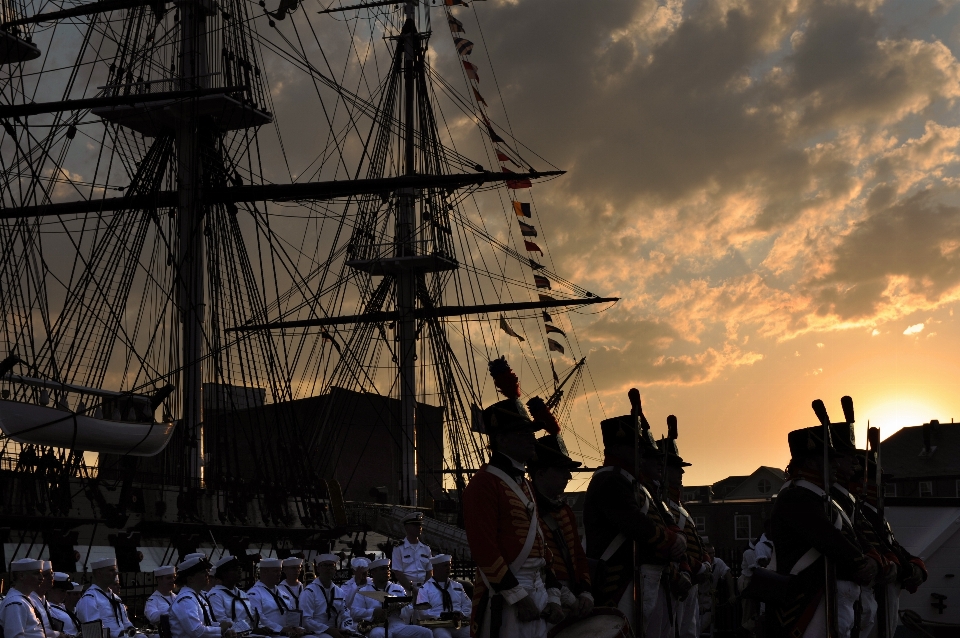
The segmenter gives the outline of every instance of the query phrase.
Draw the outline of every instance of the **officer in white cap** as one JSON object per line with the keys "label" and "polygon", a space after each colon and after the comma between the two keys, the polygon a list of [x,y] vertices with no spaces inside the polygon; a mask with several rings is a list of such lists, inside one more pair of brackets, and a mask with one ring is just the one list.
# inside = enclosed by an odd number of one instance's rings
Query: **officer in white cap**
{"label": "officer in white cap", "polygon": [[153,572],[155,579],[156,590],[147,598],[144,609],[144,615],[151,624],[159,626],[161,615],[168,615],[176,597],[174,591],[176,580],[176,567],[172,565],[157,567]]}
{"label": "officer in white cap", "polygon": [[434,638],[469,638],[472,603],[462,584],[451,579],[450,575],[452,556],[443,554],[432,558],[433,575],[418,592],[417,604],[429,603],[431,609],[420,611],[420,617],[425,618],[449,620],[459,620],[462,624],[459,629],[449,628],[432,628]]}
{"label": "officer in white cap", "polygon": [[242,576],[242,569],[238,558],[234,556],[224,556],[213,565],[213,574],[220,582],[211,588],[208,597],[214,616],[219,620],[227,619],[234,623],[234,630],[238,632],[255,629],[258,625],[258,615],[252,604],[248,595],[237,586]]}
{"label": "officer in white cap", "polygon": [[295,637],[303,635],[307,632],[300,626],[289,626],[290,620],[283,618],[291,609],[289,601],[285,600],[277,586],[281,579],[282,560],[275,558],[263,558],[259,564],[259,580],[247,592],[251,603],[259,617],[260,625],[275,633],[281,633],[285,635]]}
{"label": "officer in white cap", "polygon": [[30,596],[36,607],[40,610],[42,622],[48,638],[53,638],[60,633],[57,627],[60,623],[52,623],[50,616],[50,605],[47,599],[46,595],[52,588],[54,584],[54,574],[51,561],[42,561],[42,575],[41,582],[36,591],[32,592]]}
{"label": "officer in white cap", "polygon": [[303,583],[299,579],[300,572],[304,561],[302,558],[292,556],[282,560],[281,567],[284,580],[278,585],[281,592],[291,609],[299,609],[299,599],[304,587]]}
{"label": "officer in white cap", "polygon": [[357,622],[363,620],[378,625],[369,632],[370,638],[384,638],[386,632],[383,625],[388,627],[390,636],[396,638],[434,638],[430,629],[411,624],[414,618],[413,604],[407,604],[397,609],[395,604],[389,606],[385,609],[383,603],[375,599],[364,595],[366,593],[383,592],[392,597],[408,597],[407,592],[398,584],[390,581],[390,560],[385,558],[371,562],[369,569],[372,582],[359,588],[352,604],[351,613]]}
{"label": "officer in white cap", "polygon": [[171,638],[235,638],[236,634],[231,628],[232,624],[229,620],[217,621],[206,598],[201,593],[209,584],[210,577],[209,572],[211,565],[202,553],[201,557],[193,556],[182,561],[177,567],[177,581],[181,586],[170,612],[170,626]]}
{"label": "officer in white cap", "polygon": [[392,566],[398,582],[409,592],[421,586],[431,575],[431,566],[429,560],[432,555],[431,548],[419,541],[422,531],[423,513],[414,511],[402,520],[406,535],[402,543],[395,547],[392,554]]}
{"label": "officer in white cap", "polygon": [[343,591],[345,605],[349,608],[352,604],[357,591],[361,587],[373,581],[368,577],[368,569],[371,561],[368,558],[360,556],[351,559],[350,564],[354,571],[353,577],[340,586]]}
{"label": "officer in white cap", "polygon": [[119,584],[116,558],[106,558],[91,562],[93,584],[86,590],[77,605],[76,614],[82,623],[101,621],[102,627],[110,632],[110,638],[117,638],[122,635],[133,636],[138,633],[129,619],[126,608],[119,597],[111,590]]}
{"label": "officer in white cap", "polygon": [[12,586],[5,597],[0,603],[0,624],[4,631],[4,638],[45,638],[46,633],[41,621],[41,613],[30,596],[41,585],[43,561],[35,559],[19,559],[11,563],[10,568],[13,580]]}
{"label": "officer in white cap", "polygon": [[70,636],[74,637],[80,635],[80,623],[73,611],[66,606],[66,599],[74,584],[70,580],[69,574],[60,572],[54,572],[53,577],[54,583],[52,588],[47,592],[48,614],[52,628],[65,636]]}
{"label": "officer in white cap", "polygon": [[303,618],[304,626],[319,638],[343,638],[354,635],[356,627],[349,609],[345,604],[343,590],[332,582],[336,574],[339,557],[333,554],[322,554],[317,559],[317,578],[303,589],[300,599],[300,605],[304,615]]}

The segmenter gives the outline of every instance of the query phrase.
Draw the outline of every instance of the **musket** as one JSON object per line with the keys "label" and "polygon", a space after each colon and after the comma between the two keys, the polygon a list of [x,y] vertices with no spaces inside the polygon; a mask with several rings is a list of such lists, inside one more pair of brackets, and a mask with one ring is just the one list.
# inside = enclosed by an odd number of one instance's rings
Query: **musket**
{"label": "musket", "polygon": [[[640,459],[640,437],[644,425],[649,426],[643,414],[640,394],[638,389],[632,388],[627,392],[631,405],[631,415],[634,421],[635,434],[634,439],[634,460],[635,498],[639,495]],[[639,563],[639,551],[638,540],[633,542],[633,570],[634,632],[639,638],[646,638],[646,629],[643,615],[642,584],[642,575]]]}
{"label": "musket", "polygon": [[[832,441],[830,427],[830,420],[824,404],[822,400],[817,399],[812,402],[812,407],[823,428],[823,475],[824,503],[825,513],[829,521],[833,521],[833,510],[830,490],[832,483],[830,479],[830,470],[829,449]],[[831,638],[839,633],[834,627],[833,619],[837,616],[833,612],[834,603],[833,584],[831,577],[831,561],[827,555],[823,553],[824,563],[824,609],[826,616],[826,638]]]}
{"label": "musket", "polygon": [[[868,422],[867,435],[868,444],[874,452],[876,469],[873,483],[877,486],[877,513],[882,526],[885,520],[883,503],[884,493],[882,482],[882,476],[880,434],[880,429],[870,427]],[[877,638],[892,638],[888,635],[887,606],[887,583],[880,583],[874,590],[878,608],[877,615]]]}

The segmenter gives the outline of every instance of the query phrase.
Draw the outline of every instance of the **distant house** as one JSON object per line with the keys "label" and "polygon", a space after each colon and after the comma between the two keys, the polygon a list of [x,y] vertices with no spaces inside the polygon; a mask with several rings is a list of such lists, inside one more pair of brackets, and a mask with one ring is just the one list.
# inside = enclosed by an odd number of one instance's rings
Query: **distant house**
{"label": "distant house", "polygon": [[909,498],[960,498],[960,424],[932,422],[920,426],[904,427],[881,443],[881,462],[884,472],[892,474],[893,478],[885,483],[885,493],[886,497]]}

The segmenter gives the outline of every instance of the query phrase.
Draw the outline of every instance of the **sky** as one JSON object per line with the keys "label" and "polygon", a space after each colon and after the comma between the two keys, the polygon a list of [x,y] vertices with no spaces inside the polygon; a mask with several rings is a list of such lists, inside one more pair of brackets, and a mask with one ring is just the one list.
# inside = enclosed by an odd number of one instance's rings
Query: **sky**
{"label": "sky", "polygon": [[[783,468],[788,460],[787,431],[817,424],[809,403],[820,397],[838,420],[841,395],[853,396],[860,444],[868,421],[886,437],[900,427],[959,417],[960,329],[955,314],[960,296],[960,116],[960,3],[946,0],[669,0],[663,1],[489,0],[456,11],[473,41],[484,94],[496,122],[507,122],[519,139],[568,174],[532,189],[542,235],[558,273],[598,294],[622,297],[620,304],[600,314],[569,315],[607,417],[628,412],[627,389],[639,387],[656,437],[664,433],[667,413],[679,417],[681,455],[693,464],[684,480],[689,485],[709,483],[765,465]],[[581,407],[572,427],[593,440],[598,418]],[[497,82],[484,80],[484,66],[491,66]]]}

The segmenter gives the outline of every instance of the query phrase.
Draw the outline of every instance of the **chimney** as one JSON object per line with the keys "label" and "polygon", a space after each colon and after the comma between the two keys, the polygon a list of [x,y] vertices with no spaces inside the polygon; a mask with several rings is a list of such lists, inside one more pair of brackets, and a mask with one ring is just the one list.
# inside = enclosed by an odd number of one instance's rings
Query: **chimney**
{"label": "chimney", "polygon": [[934,440],[939,424],[939,420],[931,420],[930,422],[922,425],[923,447],[919,456],[922,458],[931,458],[936,450],[936,445],[934,444]]}

